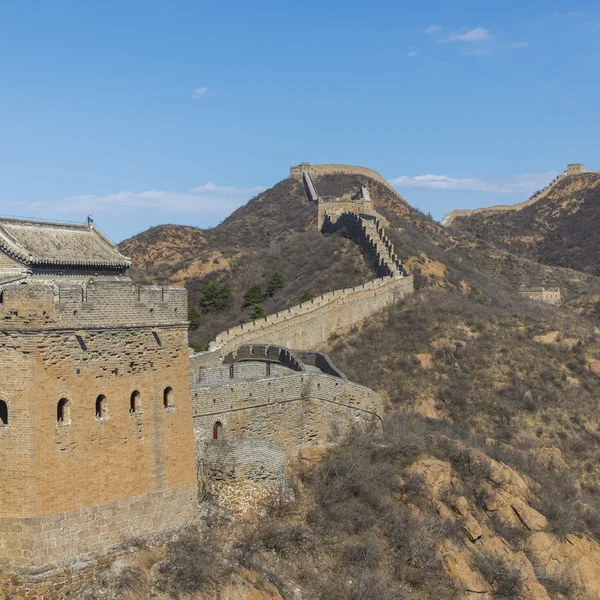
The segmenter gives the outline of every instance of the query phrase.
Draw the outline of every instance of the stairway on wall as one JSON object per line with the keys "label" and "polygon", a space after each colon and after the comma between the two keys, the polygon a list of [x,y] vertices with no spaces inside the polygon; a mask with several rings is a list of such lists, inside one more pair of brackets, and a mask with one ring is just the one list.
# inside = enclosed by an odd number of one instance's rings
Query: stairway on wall
{"label": "stairway on wall", "polygon": [[[407,275],[407,271],[396,255],[392,244],[384,230],[381,216],[374,211],[366,215],[350,212],[346,212],[339,216],[327,215],[328,223],[324,230],[327,228],[336,229],[336,223],[343,227],[345,218],[354,220],[358,228],[362,230],[361,240],[354,240],[371,248],[364,248],[371,253],[377,260],[376,269],[379,275],[402,277]],[[305,170],[303,174],[303,178],[309,200],[313,202],[318,203],[322,201],[317,191],[309,171]]]}
{"label": "stairway on wall", "polygon": [[385,233],[381,220],[376,217],[372,219],[367,218],[357,215],[364,230],[366,237],[375,247],[377,255],[379,256],[382,264],[389,270],[389,274],[396,277],[403,276],[407,274],[406,270],[401,262],[395,253],[393,245]]}
{"label": "stairway on wall", "polygon": [[312,202],[317,202],[320,200],[310,174],[308,171],[304,171],[303,175],[304,181],[306,187],[309,198]]}

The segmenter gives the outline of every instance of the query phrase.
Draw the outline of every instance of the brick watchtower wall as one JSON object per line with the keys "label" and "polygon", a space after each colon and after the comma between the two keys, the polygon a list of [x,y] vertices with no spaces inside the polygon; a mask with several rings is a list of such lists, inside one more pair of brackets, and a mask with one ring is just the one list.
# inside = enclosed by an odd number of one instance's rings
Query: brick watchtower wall
{"label": "brick watchtower wall", "polygon": [[[187,297],[184,289],[133,286],[129,280],[92,280],[85,284],[27,284],[3,288],[0,310],[0,398],[8,407],[8,423],[0,426],[0,562],[26,573],[29,566],[42,570],[91,559],[130,539],[178,528],[194,516],[197,492],[196,485],[187,336]],[[96,414],[96,399],[104,395],[102,416]],[[57,405],[63,398],[67,403],[62,415]],[[139,392],[132,412],[131,395]]]}

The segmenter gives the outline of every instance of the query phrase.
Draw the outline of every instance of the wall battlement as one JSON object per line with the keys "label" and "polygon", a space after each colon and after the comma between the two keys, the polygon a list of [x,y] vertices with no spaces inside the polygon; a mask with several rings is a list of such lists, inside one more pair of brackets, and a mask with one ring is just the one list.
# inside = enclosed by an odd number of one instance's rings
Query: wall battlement
{"label": "wall battlement", "polygon": [[187,294],[184,288],[135,285],[129,280],[92,279],[88,281],[63,283],[37,282],[6,286],[2,290],[2,300],[0,304],[0,320],[4,329],[15,330],[65,328],[86,328],[176,325],[187,326]]}
{"label": "wall battlement", "polygon": [[520,295],[530,298],[530,299],[553,305],[560,305],[561,301],[561,295],[560,288],[530,287],[521,287],[519,291]]}
{"label": "wall battlement", "polygon": [[209,347],[209,353],[216,352],[224,356],[239,346],[252,343],[274,344],[291,348],[312,348],[323,343],[334,333],[339,333],[362,321],[372,314],[392,304],[396,301],[413,292],[413,279],[411,275],[402,278],[388,277],[374,280],[361,286],[333,291],[322,295],[310,301],[246,324],[230,329],[218,335]]}
{"label": "wall battlement", "polygon": [[290,177],[297,179],[302,179],[304,173],[307,172],[316,177],[324,175],[337,174],[362,175],[368,177],[377,181],[385,186],[395,194],[398,194],[391,185],[376,171],[365,167],[340,164],[324,164],[314,165],[306,162],[296,166],[290,167]]}
{"label": "wall battlement", "polygon": [[491,214],[508,211],[519,211],[547,197],[557,184],[565,178],[583,174],[600,174],[600,170],[585,170],[584,165],[579,162],[574,164],[569,164],[566,171],[560,174],[549,184],[526,201],[512,205],[496,205],[484,208],[468,209],[458,209],[451,211],[444,216],[441,221],[442,226],[450,227],[456,218],[465,217],[477,214]]}

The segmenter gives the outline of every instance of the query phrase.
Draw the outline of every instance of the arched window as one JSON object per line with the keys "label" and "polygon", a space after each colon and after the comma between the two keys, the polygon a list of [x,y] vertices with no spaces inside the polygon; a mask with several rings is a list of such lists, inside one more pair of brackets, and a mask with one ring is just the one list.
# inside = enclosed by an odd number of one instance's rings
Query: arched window
{"label": "arched window", "polygon": [[57,423],[63,423],[68,422],[69,418],[68,411],[68,406],[69,402],[67,398],[61,398],[57,404]]}
{"label": "arched window", "polygon": [[167,387],[164,389],[163,398],[163,404],[164,408],[168,408],[173,406],[173,390],[171,387]]}
{"label": "arched window", "polygon": [[2,400],[0,400],[0,421],[2,425],[8,425],[8,407],[6,402]]}
{"label": "arched window", "polygon": [[141,396],[139,391],[135,390],[132,393],[130,397],[130,406],[129,413],[136,413],[140,411],[141,407]]}
{"label": "arched window", "polygon": [[108,416],[107,411],[107,403],[105,395],[99,395],[96,400],[95,406],[96,414],[96,418],[100,419]]}
{"label": "arched window", "polygon": [[213,440],[218,440],[223,438],[223,427],[222,422],[218,421],[214,424],[213,429]]}

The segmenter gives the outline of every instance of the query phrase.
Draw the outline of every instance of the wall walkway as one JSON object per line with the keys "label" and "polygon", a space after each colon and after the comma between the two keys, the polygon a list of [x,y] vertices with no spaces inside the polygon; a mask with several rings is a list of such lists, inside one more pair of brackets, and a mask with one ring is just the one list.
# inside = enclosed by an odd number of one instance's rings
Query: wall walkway
{"label": "wall walkway", "polygon": [[[241,345],[258,343],[271,344],[292,348],[312,349],[325,343],[331,335],[341,333],[360,323],[373,314],[395,303],[414,291],[412,274],[405,277],[387,277],[374,280],[361,286],[334,291],[320,296],[310,301],[246,324],[230,329],[218,335],[210,345],[208,355],[215,353],[223,357]],[[210,360],[210,356],[206,356],[204,360]]]}

